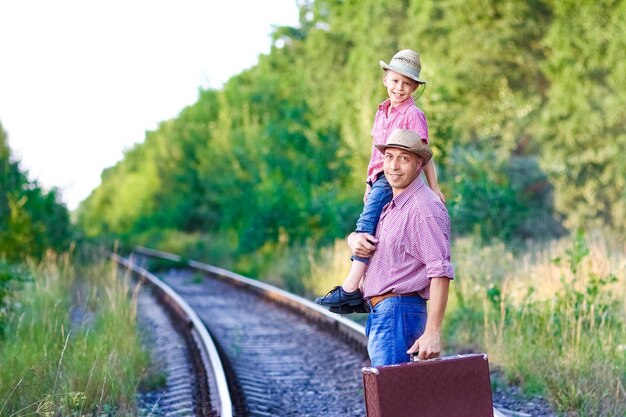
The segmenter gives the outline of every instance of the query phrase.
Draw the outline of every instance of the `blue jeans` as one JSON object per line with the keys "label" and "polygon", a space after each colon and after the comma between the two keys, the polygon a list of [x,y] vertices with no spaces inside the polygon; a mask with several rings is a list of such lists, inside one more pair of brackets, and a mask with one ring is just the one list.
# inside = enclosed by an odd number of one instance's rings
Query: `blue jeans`
{"label": "blue jeans", "polygon": [[406,352],[423,333],[426,325],[427,313],[426,301],[418,296],[412,295],[410,296],[398,296],[385,299],[376,305],[369,313],[365,329],[368,340],[368,352],[371,362],[371,366],[389,365],[410,362],[410,357]]}
{"label": "blue jeans", "polygon": [[[374,236],[381,213],[384,207],[393,198],[392,189],[383,173],[381,173],[376,181],[372,185],[366,202],[356,224],[356,233],[368,233]],[[355,256],[350,258],[364,263],[368,263],[369,259]]]}

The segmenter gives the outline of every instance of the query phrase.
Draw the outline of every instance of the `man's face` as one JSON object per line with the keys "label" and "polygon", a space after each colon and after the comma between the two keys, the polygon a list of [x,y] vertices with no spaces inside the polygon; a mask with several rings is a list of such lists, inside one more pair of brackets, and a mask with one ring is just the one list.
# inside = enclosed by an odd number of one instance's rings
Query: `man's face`
{"label": "man's face", "polygon": [[387,147],[384,153],[384,170],[386,178],[393,189],[395,195],[403,190],[412,183],[419,174],[422,164],[422,160],[416,154],[397,148]]}

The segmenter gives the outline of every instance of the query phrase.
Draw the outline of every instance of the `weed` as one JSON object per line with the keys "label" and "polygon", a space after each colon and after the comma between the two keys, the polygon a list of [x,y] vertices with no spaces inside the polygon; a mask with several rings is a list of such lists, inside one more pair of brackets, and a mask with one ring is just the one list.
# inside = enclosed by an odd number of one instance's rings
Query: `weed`
{"label": "weed", "polygon": [[[29,266],[35,279],[15,294],[15,304],[7,316],[7,336],[0,347],[0,398],[4,399],[0,411],[2,415],[16,416],[37,414],[43,416],[68,415],[83,415],[107,408],[121,415],[131,412],[134,408],[135,393],[141,372],[148,364],[148,355],[141,347],[136,326],[136,293],[129,293],[129,278],[120,276],[114,264],[101,261],[87,267],[72,264],[69,258],[50,256],[40,264]],[[89,320],[77,320],[71,312],[80,310]]]}

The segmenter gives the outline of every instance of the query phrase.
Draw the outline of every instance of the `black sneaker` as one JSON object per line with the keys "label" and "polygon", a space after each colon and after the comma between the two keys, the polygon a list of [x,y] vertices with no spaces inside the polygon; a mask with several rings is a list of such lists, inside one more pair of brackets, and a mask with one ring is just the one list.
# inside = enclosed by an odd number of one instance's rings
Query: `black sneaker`
{"label": "black sneaker", "polygon": [[315,302],[318,304],[331,307],[339,307],[345,305],[354,307],[362,304],[363,302],[361,293],[358,289],[352,292],[347,292],[340,286],[336,286],[323,297],[318,297]]}
{"label": "black sneaker", "polygon": [[363,314],[368,312],[364,304],[362,302],[361,304],[354,306],[349,305],[345,304],[337,307],[330,307],[329,310],[330,312],[343,315],[345,314],[349,314],[356,313]]}

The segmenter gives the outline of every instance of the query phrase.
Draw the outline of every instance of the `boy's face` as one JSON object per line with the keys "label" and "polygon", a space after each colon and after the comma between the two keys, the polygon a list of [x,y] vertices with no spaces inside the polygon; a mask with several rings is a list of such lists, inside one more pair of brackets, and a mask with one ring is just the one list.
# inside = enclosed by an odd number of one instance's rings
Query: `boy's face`
{"label": "boy's face", "polygon": [[410,78],[391,70],[387,70],[383,78],[383,83],[387,89],[388,95],[390,99],[392,107],[396,107],[410,97],[412,93],[416,90],[419,84]]}

